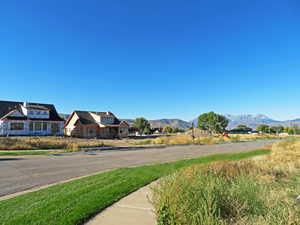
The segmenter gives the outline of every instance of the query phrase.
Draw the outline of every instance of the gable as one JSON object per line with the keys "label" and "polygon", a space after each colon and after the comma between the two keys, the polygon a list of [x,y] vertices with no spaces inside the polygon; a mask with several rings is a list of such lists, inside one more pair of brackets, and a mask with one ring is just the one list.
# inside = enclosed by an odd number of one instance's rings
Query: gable
{"label": "gable", "polygon": [[79,118],[77,114],[76,113],[72,113],[72,115],[71,115],[66,123],[65,127],[69,127],[70,125],[70,127],[75,126],[75,125]]}
{"label": "gable", "polygon": [[19,102],[14,102],[4,101],[0,101],[0,119],[5,116],[9,113],[16,110],[17,109],[19,104],[22,104]]}
{"label": "gable", "polygon": [[12,111],[5,116],[18,117],[24,117],[24,115],[20,112],[18,110],[14,110]]}
{"label": "gable", "polygon": [[120,123],[120,127],[127,128],[129,128],[129,124],[125,121],[123,121]]}

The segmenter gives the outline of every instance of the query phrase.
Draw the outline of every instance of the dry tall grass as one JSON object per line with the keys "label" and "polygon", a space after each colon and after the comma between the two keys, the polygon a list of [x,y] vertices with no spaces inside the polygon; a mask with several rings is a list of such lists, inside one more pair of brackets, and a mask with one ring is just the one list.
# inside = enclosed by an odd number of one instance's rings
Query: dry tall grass
{"label": "dry tall grass", "polygon": [[61,137],[13,137],[15,138],[7,137],[1,137],[0,140],[0,150],[28,150],[51,149],[64,149],[77,150],[83,147],[100,147],[105,145],[103,141],[102,140],[92,139],[67,138]]}
{"label": "dry tall grass", "polygon": [[229,161],[214,162],[207,165],[194,166],[184,169],[177,173],[162,179],[154,189],[154,194],[153,201],[157,215],[157,220],[159,225],[232,225],[265,225],[269,224],[288,225],[295,225],[300,224],[300,205],[295,200],[296,196],[300,194],[300,141],[294,140],[287,140],[282,142],[276,143],[272,146],[272,154],[255,160]]}
{"label": "dry tall grass", "polygon": [[143,145],[150,144],[154,145],[159,144],[172,145],[193,144],[200,145],[205,144],[231,143],[236,142],[247,141],[251,141],[267,139],[280,139],[281,137],[274,135],[229,135],[229,137],[223,137],[222,135],[208,136],[207,135],[203,136],[199,136],[193,139],[190,135],[182,134],[177,134],[179,135],[164,136],[158,137],[154,139],[138,142],[135,144]]}
{"label": "dry tall grass", "polygon": [[294,172],[300,170],[300,141],[295,138],[294,139],[290,139],[283,141],[275,143],[272,146],[272,153],[263,160],[261,160],[257,161],[257,164],[261,167],[271,169],[276,169],[283,172],[288,173]]}

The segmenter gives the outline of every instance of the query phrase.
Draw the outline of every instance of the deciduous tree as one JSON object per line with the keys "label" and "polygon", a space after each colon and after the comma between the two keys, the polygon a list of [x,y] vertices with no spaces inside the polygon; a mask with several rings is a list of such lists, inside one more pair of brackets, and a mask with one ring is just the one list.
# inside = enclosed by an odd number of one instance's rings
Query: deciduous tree
{"label": "deciduous tree", "polygon": [[225,116],[217,114],[213,112],[208,112],[210,113],[205,113],[199,116],[198,119],[198,125],[199,129],[206,130],[207,130],[211,133],[221,133],[225,131],[227,126],[228,126],[229,121],[228,120]]}
{"label": "deciduous tree", "polygon": [[256,130],[259,132],[266,133],[270,133],[270,127],[268,125],[262,124],[258,126],[257,126]]}
{"label": "deciduous tree", "polygon": [[137,128],[138,129],[140,134],[144,134],[146,130],[146,132],[151,129],[149,121],[142,117],[140,118],[136,118],[136,120],[134,122],[133,127]]}
{"label": "deciduous tree", "polygon": [[165,126],[163,130],[164,133],[172,133],[174,129],[170,126]]}

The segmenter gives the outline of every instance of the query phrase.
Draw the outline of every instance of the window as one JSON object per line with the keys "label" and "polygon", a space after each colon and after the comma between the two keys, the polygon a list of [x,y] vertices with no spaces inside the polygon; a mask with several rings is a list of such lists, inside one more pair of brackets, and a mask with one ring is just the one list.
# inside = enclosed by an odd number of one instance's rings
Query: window
{"label": "window", "polygon": [[42,123],[40,122],[36,122],[35,121],[34,126],[35,131],[41,131],[42,129]]}
{"label": "window", "polygon": [[102,117],[101,120],[102,123],[111,124],[113,123],[113,118],[109,117]]}
{"label": "window", "polygon": [[59,123],[52,123],[51,126],[51,131],[52,133],[56,133],[60,132]]}
{"label": "window", "polygon": [[33,111],[28,111],[28,115],[33,115]]}
{"label": "window", "polygon": [[47,131],[48,125],[46,122],[43,122],[43,128],[42,126],[43,130],[43,131]]}
{"label": "window", "polygon": [[34,125],[33,121],[32,123],[31,121],[29,124],[29,130],[32,131],[33,131]]}
{"label": "window", "polygon": [[37,111],[36,114],[39,115],[42,113],[39,111]]}
{"label": "window", "polygon": [[19,131],[20,130],[24,130],[24,123],[11,123],[10,126],[10,130]]}

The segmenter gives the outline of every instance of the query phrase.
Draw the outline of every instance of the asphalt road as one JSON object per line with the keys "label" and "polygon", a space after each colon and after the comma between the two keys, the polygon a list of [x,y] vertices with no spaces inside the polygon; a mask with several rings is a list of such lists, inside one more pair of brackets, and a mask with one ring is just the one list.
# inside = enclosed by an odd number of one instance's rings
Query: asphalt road
{"label": "asphalt road", "polygon": [[262,148],[267,145],[275,141],[257,141],[255,142],[234,143],[213,145],[191,146],[179,146],[160,148],[145,149],[139,150],[127,150],[113,151],[113,150],[98,152],[79,153],[51,155],[29,156],[18,156],[0,157],[0,196],[6,195],[53,183],[59,182],[73,178],[87,175],[98,172],[114,169],[162,162],[166,162],[197,157],[210,154],[223,153],[231,153],[240,152]]}

